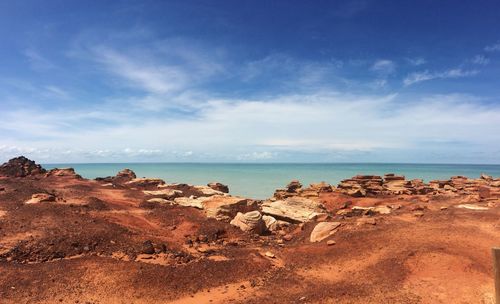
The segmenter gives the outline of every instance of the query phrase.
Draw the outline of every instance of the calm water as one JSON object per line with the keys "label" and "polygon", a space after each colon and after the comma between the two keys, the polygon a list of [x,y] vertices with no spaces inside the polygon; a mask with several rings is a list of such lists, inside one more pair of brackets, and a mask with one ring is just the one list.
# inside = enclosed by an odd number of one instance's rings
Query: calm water
{"label": "calm water", "polygon": [[272,196],[275,189],[285,186],[291,179],[298,179],[305,185],[315,182],[325,181],[332,184],[336,184],[340,181],[358,174],[371,174],[382,175],[386,173],[393,173],[405,175],[408,179],[421,178],[427,181],[434,179],[446,179],[455,175],[463,175],[476,178],[483,172],[496,177],[500,176],[500,165],[454,165],[444,164],[440,165],[432,164],[210,164],[188,163],[115,163],[113,164],[48,164],[43,166],[49,169],[56,167],[72,167],[82,176],[88,178],[102,177],[114,175],[123,168],[129,168],[135,171],[138,177],[159,177],[170,183],[177,182],[195,184],[206,184],[212,181],[217,181],[229,185],[231,194],[263,199]]}

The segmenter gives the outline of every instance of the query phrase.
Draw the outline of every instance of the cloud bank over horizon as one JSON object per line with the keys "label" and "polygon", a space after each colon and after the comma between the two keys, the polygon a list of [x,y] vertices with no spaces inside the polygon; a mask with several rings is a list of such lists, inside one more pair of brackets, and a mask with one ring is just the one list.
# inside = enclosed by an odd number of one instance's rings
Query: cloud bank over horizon
{"label": "cloud bank over horizon", "polygon": [[[228,2],[206,5],[195,1],[188,4],[128,1],[87,7],[76,19],[54,18],[49,13],[23,26],[13,20],[27,20],[40,4],[32,3],[32,11],[18,4],[1,4],[0,25],[7,21],[16,24],[15,31],[0,30],[6,41],[0,50],[0,161],[22,154],[44,163],[162,161],[203,162],[409,162],[432,163],[500,163],[500,107],[498,79],[500,68],[500,48],[491,23],[500,23],[495,12],[486,14],[482,21],[474,26],[452,18],[452,10],[434,18],[426,28],[406,15],[381,22],[374,30],[372,18],[393,16],[390,8],[380,12],[370,0],[352,10],[351,6],[322,4],[323,11],[303,3],[294,8],[278,1],[271,7],[255,4],[237,8]],[[456,33],[446,28],[431,32],[432,22],[469,27],[470,33]],[[58,7],[49,5],[37,9],[56,15]],[[248,14],[261,20],[248,23],[239,18]],[[408,13],[415,17],[425,11],[421,6]],[[397,38],[400,32],[413,32],[413,38]],[[469,42],[465,48],[451,48],[462,40]],[[431,45],[427,39],[448,37]],[[452,9],[469,11],[466,4]],[[398,22],[405,25],[399,29],[389,25]],[[285,25],[296,17],[296,22],[289,29]],[[361,38],[357,43],[346,40],[349,33],[352,39]],[[334,26],[343,26],[344,32],[339,32]],[[276,10],[284,13],[274,19]],[[182,21],[191,15],[189,25]]]}

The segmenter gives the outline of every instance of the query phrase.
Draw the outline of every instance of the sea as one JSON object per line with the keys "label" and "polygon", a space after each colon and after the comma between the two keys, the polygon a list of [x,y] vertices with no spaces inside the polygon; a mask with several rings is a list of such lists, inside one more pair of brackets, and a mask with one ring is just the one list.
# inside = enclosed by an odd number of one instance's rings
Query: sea
{"label": "sea", "polygon": [[496,177],[500,177],[500,165],[445,164],[407,164],[353,163],[304,164],[292,163],[265,164],[233,163],[83,163],[77,164],[44,164],[43,166],[48,169],[54,168],[73,167],[77,173],[86,178],[113,176],[119,171],[125,168],[131,169],[140,177],[155,177],[164,179],[168,183],[185,183],[197,185],[203,185],[215,181],[228,185],[231,194],[258,199],[264,199],[272,196],[275,189],[285,187],[292,179],[298,179],[304,186],[323,181],[335,185],[342,180],[359,174],[378,175],[389,173],[404,175],[408,179],[420,178],[426,181],[437,179],[447,179],[453,176],[460,175],[472,178],[478,178],[483,173]]}

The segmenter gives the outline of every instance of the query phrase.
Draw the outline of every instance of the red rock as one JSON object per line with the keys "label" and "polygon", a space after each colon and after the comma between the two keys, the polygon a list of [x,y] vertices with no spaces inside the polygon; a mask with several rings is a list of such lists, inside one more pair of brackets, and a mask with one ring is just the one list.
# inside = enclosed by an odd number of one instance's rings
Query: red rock
{"label": "red rock", "polygon": [[207,186],[214,190],[219,191],[225,193],[229,193],[229,189],[228,186],[218,182],[214,182],[207,184]]}
{"label": "red rock", "polygon": [[298,191],[298,190],[302,188],[302,184],[297,180],[292,180],[287,186],[287,192],[293,193]]}
{"label": "red rock", "polygon": [[23,156],[21,156],[12,159],[0,166],[0,176],[17,177],[23,177],[37,175],[42,174],[46,172],[41,166]]}

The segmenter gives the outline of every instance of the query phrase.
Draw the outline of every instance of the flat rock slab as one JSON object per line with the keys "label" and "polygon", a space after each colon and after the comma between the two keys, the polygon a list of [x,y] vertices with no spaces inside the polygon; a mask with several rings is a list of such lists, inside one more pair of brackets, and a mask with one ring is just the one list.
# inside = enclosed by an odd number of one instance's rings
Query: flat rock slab
{"label": "flat rock slab", "polygon": [[310,238],[310,242],[320,242],[326,238],[332,235],[336,232],[336,229],[342,224],[338,222],[322,222],[317,224],[311,233]]}
{"label": "flat rock slab", "polygon": [[153,196],[162,198],[166,199],[170,199],[181,196],[182,195],[182,191],[170,189],[164,189],[160,190],[151,190],[153,191],[144,190],[143,193],[148,196]]}
{"label": "flat rock slab", "polygon": [[282,219],[286,221],[295,222],[307,222],[312,220],[321,215],[325,214],[324,206],[322,204],[307,198],[297,197],[291,197],[284,200],[271,201],[267,201],[262,204],[262,212],[265,214],[270,215],[278,219]]}
{"label": "flat rock slab", "polygon": [[456,208],[466,209],[473,210],[484,211],[490,209],[487,207],[481,206],[470,204],[460,204],[462,205],[457,205]]}
{"label": "flat rock slab", "polygon": [[33,194],[31,199],[25,202],[25,204],[35,204],[43,202],[54,202],[56,199],[54,195],[46,193],[36,193],[38,194]]}
{"label": "flat rock slab", "polygon": [[251,211],[251,206],[248,206],[248,199],[244,198],[225,195],[215,195],[211,196],[207,196],[195,198],[193,197],[185,198],[187,197],[179,197],[174,199],[175,203],[182,206],[193,207],[205,210],[207,217],[215,218],[218,220],[230,220],[239,212],[244,212]]}

